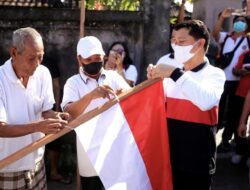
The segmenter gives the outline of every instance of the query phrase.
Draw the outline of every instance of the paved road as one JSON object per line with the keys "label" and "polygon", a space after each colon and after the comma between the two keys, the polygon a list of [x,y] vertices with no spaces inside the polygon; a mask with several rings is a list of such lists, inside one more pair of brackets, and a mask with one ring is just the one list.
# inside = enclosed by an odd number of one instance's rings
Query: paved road
{"label": "paved road", "polygon": [[[217,171],[214,180],[212,188],[212,190],[250,190],[250,186],[248,182],[248,176],[249,172],[244,162],[238,165],[235,165],[231,164],[230,160],[230,156],[226,156],[218,155],[217,162]],[[75,181],[75,177],[73,175],[73,180],[72,184],[68,185],[62,184],[55,182],[48,181],[48,190],[75,190],[76,185]],[[217,144],[219,144],[222,130],[217,135]]]}

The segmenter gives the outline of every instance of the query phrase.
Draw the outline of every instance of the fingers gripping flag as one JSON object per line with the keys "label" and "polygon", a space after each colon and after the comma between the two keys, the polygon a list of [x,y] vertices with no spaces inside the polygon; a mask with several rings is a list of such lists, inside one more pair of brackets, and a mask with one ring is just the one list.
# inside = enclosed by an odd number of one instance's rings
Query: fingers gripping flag
{"label": "fingers gripping flag", "polygon": [[172,190],[172,179],[169,152],[169,148],[165,114],[165,100],[163,92],[162,80],[151,85],[119,102],[110,108],[80,126],[76,128],[77,138],[77,150],[79,169],[80,175],[84,176],[83,157],[87,154],[89,159],[103,183],[106,189],[129,190]]}

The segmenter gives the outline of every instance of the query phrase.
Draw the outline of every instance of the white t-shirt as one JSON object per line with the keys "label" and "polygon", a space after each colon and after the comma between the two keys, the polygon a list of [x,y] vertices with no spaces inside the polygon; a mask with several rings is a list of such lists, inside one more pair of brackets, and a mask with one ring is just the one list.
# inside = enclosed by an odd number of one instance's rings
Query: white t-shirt
{"label": "white t-shirt", "polygon": [[[45,66],[39,65],[31,78],[30,76],[26,89],[17,77],[13,69],[11,60],[9,58],[4,65],[0,67],[0,121],[11,125],[26,124],[36,121],[40,120],[42,112],[52,109],[54,103],[54,99],[52,85],[52,80],[49,71]],[[44,136],[44,134],[39,132],[34,133],[30,134],[20,137],[14,138],[0,138],[0,159],[2,159],[22,148],[30,144]],[[42,147],[31,153],[19,160],[11,164],[0,170],[0,172],[13,172],[26,170],[30,170],[34,169],[36,163],[42,159],[44,154],[44,147]]]}
{"label": "white t-shirt", "polygon": [[[130,89],[130,87],[127,83],[116,71],[108,70],[104,70],[98,80],[93,79],[88,77],[83,73],[82,68],[80,68],[79,74],[77,74],[68,79],[64,87],[64,93],[62,102],[61,106],[63,110],[64,110],[67,105],[78,100],[97,87],[104,84],[109,86],[115,91],[121,89]],[[85,170],[80,175],[85,177],[96,176],[98,176],[88,157],[86,153],[87,152],[78,152],[82,149],[79,149],[79,140],[77,136],[77,149],[78,153],[77,154],[78,160],[81,159],[81,160],[82,161],[77,163],[81,166],[78,167],[85,168]],[[92,100],[83,113],[86,113],[103,104],[108,101],[108,99],[98,98],[99,99]]]}
{"label": "white t-shirt", "polygon": [[137,81],[137,77],[138,75],[136,67],[133,65],[129,65],[129,66],[126,71],[124,71],[125,78],[128,80],[133,81],[133,82],[135,85]]}
{"label": "white t-shirt", "polygon": [[[232,71],[234,67],[237,63],[241,54],[245,51],[249,49],[249,48],[246,36],[245,38],[237,49],[234,54],[234,56],[229,66],[227,66],[224,70],[226,76],[226,80],[229,81],[236,81],[240,79],[240,77],[236,76],[232,73]],[[224,45],[223,51],[222,53],[224,54],[229,52],[232,51],[239,42],[241,39],[241,37],[237,38],[235,42],[230,36],[226,41]],[[219,43],[223,43],[228,33],[224,32],[220,32],[220,36]]]}

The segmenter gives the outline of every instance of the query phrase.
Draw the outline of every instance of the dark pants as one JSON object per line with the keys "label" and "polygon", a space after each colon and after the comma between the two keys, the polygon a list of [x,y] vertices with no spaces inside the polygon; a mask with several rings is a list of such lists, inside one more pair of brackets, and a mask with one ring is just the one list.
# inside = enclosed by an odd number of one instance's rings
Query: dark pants
{"label": "dark pants", "polygon": [[236,147],[236,154],[238,154],[243,155],[247,153],[248,146],[247,144],[247,140],[248,139],[239,137],[237,133],[237,129],[239,124],[239,122],[244,104],[244,102],[245,98],[239,96],[235,96],[234,99],[234,101],[232,103],[233,109],[233,113],[228,120],[225,126],[225,129],[222,135],[222,139],[229,140],[229,137],[230,139],[233,133],[234,135]]}
{"label": "dark pants", "polygon": [[198,174],[194,174],[186,173],[179,171],[173,171],[173,190],[186,190],[184,189],[191,190],[210,190],[211,188],[212,179],[212,175]]}
{"label": "dark pants", "polygon": [[234,131],[235,130],[230,127],[233,126],[229,124],[232,117],[234,117],[235,112],[234,109],[235,103],[234,103],[236,98],[235,93],[238,86],[239,81],[226,81],[224,87],[224,91],[221,97],[221,99],[219,105],[219,117],[218,126],[220,127],[222,126],[224,121],[225,121],[225,128],[223,132],[222,141],[224,142],[228,142],[232,137],[232,135]]}
{"label": "dark pants", "polygon": [[105,189],[99,177],[98,176],[88,177],[82,177],[81,175],[81,182],[82,190],[103,190]]}

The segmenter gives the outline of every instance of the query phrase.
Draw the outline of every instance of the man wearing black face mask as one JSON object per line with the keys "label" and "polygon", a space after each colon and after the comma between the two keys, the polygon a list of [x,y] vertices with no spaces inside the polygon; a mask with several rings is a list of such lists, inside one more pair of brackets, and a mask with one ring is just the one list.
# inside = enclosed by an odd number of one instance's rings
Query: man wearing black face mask
{"label": "man wearing black face mask", "polygon": [[235,105],[234,105],[237,100],[235,94],[239,83],[240,77],[233,73],[233,69],[236,65],[238,61],[241,54],[250,48],[250,42],[249,37],[247,34],[247,18],[244,16],[235,16],[233,19],[233,31],[229,33],[221,32],[222,25],[225,19],[231,17],[235,10],[230,8],[225,8],[222,12],[216,22],[213,31],[213,36],[217,42],[221,43],[221,54],[227,53],[231,51],[237,47],[235,51],[232,59],[229,65],[224,68],[223,70],[226,76],[226,81],[224,87],[224,91],[221,98],[219,106],[219,121],[218,125],[219,129],[225,126],[222,136],[222,141],[218,147],[218,152],[223,153],[230,152],[232,148],[229,142],[234,134],[236,146],[236,154],[232,156],[232,161],[235,165],[240,162],[242,157],[241,154],[244,154],[244,149],[247,145],[246,139],[240,138],[237,134],[237,129],[238,123],[237,118],[235,114]]}
{"label": "man wearing black face mask", "polygon": [[[115,71],[108,71],[103,69],[103,59],[105,54],[103,50],[101,42],[97,38],[93,36],[87,36],[80,39],[77,45],[77,58],[79,66],[79,73],[75,75],[68,79],[64,87],[64,91],[63,100],[61,105],[63,110],[67,112],[71,115],[73,119],[80,115],[92,110],[98,106],[102,105],[110,99],[115,97],[119,93],[123,90],[129,89],[130,88],[126,81]],[[85,152],[85,156],[80,158],[78,156],[78,164],[81,180],[82,189],[87,190],[99,190],[104,189],[103,185],[95,170],[89,160]],[[77,141],[78,144],[78,138]]]}

